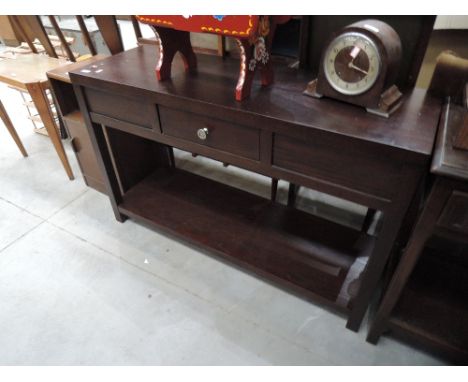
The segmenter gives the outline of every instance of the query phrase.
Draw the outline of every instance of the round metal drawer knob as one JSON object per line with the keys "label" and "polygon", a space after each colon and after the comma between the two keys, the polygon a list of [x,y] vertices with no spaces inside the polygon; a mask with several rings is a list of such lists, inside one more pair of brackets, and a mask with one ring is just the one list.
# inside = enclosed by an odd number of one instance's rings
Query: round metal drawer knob
{"label": "round metal drawer knob", "polygon": [[209,132],[208,128],[204,127],[205,128],[201,128],[197,131],[197,135],[200,140],[206,140],[208,136]]}

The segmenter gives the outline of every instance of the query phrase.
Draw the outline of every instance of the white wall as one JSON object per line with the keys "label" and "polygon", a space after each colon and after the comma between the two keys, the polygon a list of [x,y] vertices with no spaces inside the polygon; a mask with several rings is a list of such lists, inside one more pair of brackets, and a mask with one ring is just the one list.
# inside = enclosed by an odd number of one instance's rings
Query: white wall
{"label": "white wall", "polygon": [[459,15],[453,16],[448,15],[445,15],[441,16],[437,16],[435,24],[434,29],[468,29],[468,16],[463,16]]}

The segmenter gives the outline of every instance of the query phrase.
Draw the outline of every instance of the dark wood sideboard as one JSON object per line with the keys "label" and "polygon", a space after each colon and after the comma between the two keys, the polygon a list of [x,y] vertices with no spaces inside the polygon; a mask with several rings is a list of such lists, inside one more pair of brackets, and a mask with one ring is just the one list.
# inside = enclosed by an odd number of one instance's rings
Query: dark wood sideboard
{"label": "dark wood sideboard", "polygon": [[[313,77],[311,73],[276,65],[274,86],[262,89],[255,82],[250,98],[240,103],[235,101],[232,91],[238,74],[238,60],[199,55],[198,73],[186,74],[180,61],[175,62],[171,80],[157,82],[154,71],[157,55],[156,47],[147,45],[102,60],[98,68],[89,67],[69,73],[100,165],[115,216],[120,221],[130,218],[188,241],[305,297],[331,306],[349,315],[347,328],[358,330],[372,295],[375,291],[411,201],[429,165],[442,103],[419,88],[406,93],[404,105],[389,120],[368,114],[361,108],[326,99],[318,100],[303,96],[302,91]],[[271,177],[314,189],[382,211],[382,225],[376,236],[340,225],[252,194],[176,168],[172,154],[172,146]]]}
{"label": "dark wood sideboard", "polygon": [[448,102],[444,107],[434,154],[431,170],[435,177],[433,186],[406,248],[383,298],[368,335],[368,342],[376,343],[385,330],[390,329],[393,334],[448,357],[454,362],[467,365],[468,359],[468,207],[468,151],[456,149],[451,145],[467,112],[464,107]]}
{"label": "dark wood sideboard", "polygon": [[82,113],[79,109],[77,101],[69,75],[70,71],[80,69],[92,65],[99,65],[99,61],[106,57],[102,55],[96,55],[86,60],[67,64],[47,72],[51,93],[54,99],[59,118],[65,126],[67,134],[70,138],[71,147],[75,154],[86,185],[104,193],[106,192],[106,187],[104,183],[103,174],[98,164],[95,152],[94,152]]}

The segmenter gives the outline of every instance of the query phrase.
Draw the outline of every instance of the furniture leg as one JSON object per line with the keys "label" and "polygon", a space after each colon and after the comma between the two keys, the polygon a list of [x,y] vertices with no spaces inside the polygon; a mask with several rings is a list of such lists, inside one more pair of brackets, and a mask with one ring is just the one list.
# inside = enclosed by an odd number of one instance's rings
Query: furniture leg
{"label": "furniture leg", "polygon": [[174,29],[158,27],[151,27],[159,37],[160,41],[160,51],[159,60],[156,69],[156,73],[158,80],[164,80],[170,78],[172,62],[174,57],[177,52],[181,53],[186,71],[193,70],[197,68],[197,60],[191,44],[189,32],[174,30]]}
{"label": "furniture leg", "polygon": [[438,180],[429,196],[424,209],[418,221],[404,254],[397,267],[393,277],[383,299],[367,337],[367,341],[371,343],[376,344],[385,327],[387,318],[397,302],[402,291],[418,260],[425,244],[430,236],[437,221],[444,207],[446,201],[449,196],[451,191],[444,181]]}
{"label": "furniture leg", "polygon": [[261,76],[261,82],[262,86],[269,86],[273,81],[274,74],[270,56],[271,52],[271,47],[276,26],[275,22],[270,21],[269,33],[265,38],[265,46],[264,47],[267,58],[264,62],[258,60],[258,57],[255,57],[255,44],[251,44],[250,39],[242,38],[235,39],[240,49],[240,71],[236,89],[235,97],[237,101],[241,101],[250,95],[252,84],[257,68],[260,70]]}
{"label": "furniture leg", "polygon": [[168,146],[167,147],[169,158],[169,162],[171,167],[175,168],[175,160],[173,148],[174,147]]}
{"label": "furniture leg", "polygon": [[253,48],[250,44],[248,40],[244,39],[235,39],[238,45],[240,50],[240,70],[237,85],[236,84],[235,98],[238,102],[248,97],[249,97],[252,84],[255,73],[256,67],[249,66],[249,64],[253,58]]}
{"label": "furniture leg", "polygon": [[105,138],[102,126],[95,124],[90,120],[86,101],[83,93],[80,87],[74,85],[74,89],[79,107],[82,112],[88,131],[92,146],[96,154],[96,156],[106,187],[106,193],[109,197],[116,221],[125,222],[127,216],[119,212],[118,205],[122,200],[122,196],[120,192],[120,188]]}
{"label": "furniture leg", "polygon": [[298,191],[299,191],[300,186],[296,185],[297,184],[290,183],[289,186],[288,194],[288,198],[287,205],[290,207],[294,207],[296,200]]}
{"label": "furniture leg", "polygon": [[371,225],[377,211],[374,209],[369,208],[363,221],[361,229],[361,232],[367,232]]}
{"label": "furniture leg", "polygon": [[38,83],[30,83],[26,84],[27,89],[42,121],[54,146],[64,168],[70,180],[74,180],[74,176],[60,137],[58,130],[55,123],[46,93],[46,83],[36,82]]}
{"label": "furniture leg", "polygon": [[4,107],[2,102],[0,100],[0,116],[7,129],[12,137],[18,148],[23,156],[23,157],[27,157],[28,155],[14,127]]}
{"label": "furniture leg", "polygon": [[419,183],[420,177],[409,168],[405,167],[402,174],[401,181],[407,185],[406,190],[402,192],[395,199],[392,204],[392,208],[384,211],[382,228],[379,233],[375,246],[367,264],[361,276],[361,282],[358,295],[352,302],[351,310],[346,327],[351,330],[358,331],[363,318],[367,310],[370,299],[375,291],[391,252],[399,232],[400,226],[407,212],[410,202]]}
{"label": "furniture leg", "polygon": [[271,181],[271,200],[272,202],[276,202],[277,193],[278,185],[278,179],[272,178]]}
{"label": "furniture leg", "polygon": [[[422,209],[422,204],[425,197],[429,192],[426,193],[427,183],[426,175],[425,177],[424,175],[414,195],[404,219],[401,225],[401,228],[395,241],[395,243],[386,266],[385,272],[382,278],[382,289],[385,290],[388,286],[391,280],[392,276],[401,257],[401,252],[407,245],[413,229],[416,225],[419,213]],[[380,300],[383,296],[383,292],[379,298]]]}

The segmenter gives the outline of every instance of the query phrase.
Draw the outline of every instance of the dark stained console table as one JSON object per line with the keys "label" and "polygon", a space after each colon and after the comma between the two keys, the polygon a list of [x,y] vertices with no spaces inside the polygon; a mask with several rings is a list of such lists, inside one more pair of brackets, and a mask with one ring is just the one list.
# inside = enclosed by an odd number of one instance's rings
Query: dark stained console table
{"label": "dark stained console table", "polygon": [[[423,89],[410,90],[402,107],[389,120],[371,115],[361,108],[330,100],[318,100],[303,96],[302,92],[313,75],[279,65],[275,66],[276,83],[272,87],[262,89],[255,83],[250,98],[240,103],[234,100],[232,89],[238,74],[238,60],[199,55],[198,73],[186,74],[181,62],[174,62],[172,79],[161,82],[156,81],[154,70],[157,56],[156,47],[147,45],[102,60],[99,67],[71,72],[70,76],[102,170],[113,210],[118,221],[124,221],[127,217],[187,240],[306,297],[334,307],[348,314],[347,328],[357,331],[380,278],[403,220],[420,181],[428,169],[441,108],[440,101],[427,95]],[[277,179],[281,179],[358,203],[383,212],[382,226],[376,237],[320,218],[176,168],[172,154],[172,146]]]}

